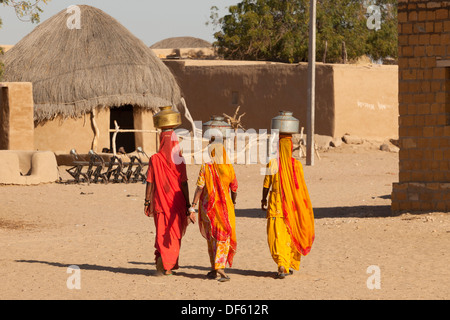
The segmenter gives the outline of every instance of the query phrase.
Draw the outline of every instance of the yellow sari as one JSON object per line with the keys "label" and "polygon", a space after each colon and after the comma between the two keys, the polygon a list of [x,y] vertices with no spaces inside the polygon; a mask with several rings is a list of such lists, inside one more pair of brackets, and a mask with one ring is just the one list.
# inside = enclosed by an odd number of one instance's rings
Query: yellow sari
{"label": "yellow sari", "polygon": [[303,169],[301,163],[292,157],[292,142],[290,137],[280,138],[278,164],[275,160],[268,164],[272,172],[264,178],[264,188],[272,188],[269,198],[267,215],[268,221],[267,227],[269,248],[274,260],[279,266],[283,266],[287,271],[290,267],[298,271],[300,262],[301,255],[307,255],[310,251],[315,238],[314,227],[314,215],[309,195],[304,178]]}
{"label": "yellow sari", "polygon": [[235,227],[235,215],[234,206],[230,195],[230,191],[237,192],[237,181],[234,170],[227,157],[225,149],[221,143],[212,143],[208,148],[211,160],[209,162],[202,164],[197,182],[197,186],[203,188],[199,202],[199,226],[201,234],[207,241],[211,265],[215,270],[225,268],[227,261],[231,268],[237,245]]}

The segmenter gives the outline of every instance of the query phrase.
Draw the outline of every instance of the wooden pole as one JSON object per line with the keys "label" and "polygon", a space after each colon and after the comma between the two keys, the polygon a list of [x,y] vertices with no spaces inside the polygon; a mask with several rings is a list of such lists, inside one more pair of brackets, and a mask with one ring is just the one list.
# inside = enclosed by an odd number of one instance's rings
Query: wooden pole
{"label": "wooden pole", "polygon": [[92,150],[95,152],[97,152],[98,146],[98,142],[100,134],[100,130],[99,129],[96,121],[97,113],[97,109],[95,108],[94,107],[91,113],[91,119],[92,125],[94,129],[94,138],[92,144]]}
{"label": "wooden pole", "polygon": [[307,118],[307,155],[306,164],[313,166],[314,164],[314,137],[315,115],[315,68],[316,56],[315,58],[316,50],[316,0],[310,0],[310,9],[309,32],[308,64],[308,95]]}
{"label": "wooden pole", "polygon": [[[115,129],[111,129],[109,130],[110,134],[112,131],[113,133],[112,141],[113,155],[116,156],[116,138],[118,133],[121,132],[133,132],[152,133],[156,133],[157,138],[158,136],[159,131],[157,130],[147,130],[127,129],[120,129],[120,128],[117,123],[117,121],[114,121]],[[159,150],[159,146],[157,144],[157,150]]]}

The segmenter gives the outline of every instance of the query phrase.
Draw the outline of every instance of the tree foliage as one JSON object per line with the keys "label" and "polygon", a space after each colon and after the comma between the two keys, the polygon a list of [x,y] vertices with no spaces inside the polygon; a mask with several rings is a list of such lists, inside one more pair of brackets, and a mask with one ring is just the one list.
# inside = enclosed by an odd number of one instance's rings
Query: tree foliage
{"label": "tree foliage", "polygon": [[[33,23],[38,23],[40,20],[40,15],[43,11],[39,5],[40,2],[46,4],[51,0],[34,0],[30,1],[30,0],[26,1],[20,0],[0,0],[0,4],[4,6],[8,6],[13,7],[15,11],[18,18],[23,21],[30,21]],[[3,64],[0,58],[0,80],[2,79],[3,73]],[[0,57],[4,53],[2,48],[0,46]],[[2,26],[2,20],[0,16],[0,29]]]}
{"label": "tree foliage", "polygon": [[[7,6],[13,7],[15,11],[18,18],[23,21],[30,21],[33,23],[38,23],[40,20],[40,15],[43,11],[39,4],[42,3],[46,4],[51,0],[0,0],[0,4]],[[1,25],[1,18],[0,20],[0,27]]]}
{"label": "tree foliage", "polygon": [[[299,62],[308,60],[309,0],[245,0],[228,8],[229,13],[222,17],[218,17],[216,6],[211,8],[211,23],[220,30],[214,34],[216,40],[214,44],[218,49],[219,53],[227,59],[246,60],[261,60],[287,62]],[[395,59],[397,55],[397,0],[317,0],[316,21],[317,32],[316,37],[316,61],[332,62],[341,62],[345,59],[352,60],[366,54],[375,60],[391,57]],[[381,27],[376,29],[368,23],[369,17],[377,12],[381,13],[378,18]],[[374,4],[378,11],[374,11]]]}

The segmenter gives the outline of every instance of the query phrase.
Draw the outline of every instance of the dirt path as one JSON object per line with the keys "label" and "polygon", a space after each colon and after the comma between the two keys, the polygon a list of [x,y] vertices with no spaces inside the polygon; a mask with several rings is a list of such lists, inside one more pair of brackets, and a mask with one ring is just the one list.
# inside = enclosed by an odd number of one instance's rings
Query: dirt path
{"label": "dirt path", "polygon": [[[304,299],[450,299],[449,277],[449,258],[450,215],[442,213],[391,216],[390,197],[393,182],[398,181],[398,154],[376,150],[370,145],[354,147],[347,146],[321,154],[321,160],[316,159],[315,166],[303,166],[316,218],[316,240],[310,254],[302,259],[300,271],[283,280],[273,279],[277,267],[270,256],[266,241],[266,214],[259,209],[263,177],[259,173],[261,165],[234,166],[240,183],[236,209],[238,249],[233,267],[228,270],[231,282],[221,283],[205,278],[209,265],[206,243],[199,233],[197,225],[190,225],[183,240],[180,258],[180,267],[176,276],[156,277],[153,254],[154,228],[153,221],[143,215],[144,184],[73,185],[49,184],[28,187],[0,186],[0,299],[235,299],[239,300]],[[79,267],[81,289],[68,289],[68,279],[75,274],[68,267],[73,265]],[[199,166],[188,165],[191,197]],[[378,283],[374,279],[378,274],[380,287],[369,289]]]}

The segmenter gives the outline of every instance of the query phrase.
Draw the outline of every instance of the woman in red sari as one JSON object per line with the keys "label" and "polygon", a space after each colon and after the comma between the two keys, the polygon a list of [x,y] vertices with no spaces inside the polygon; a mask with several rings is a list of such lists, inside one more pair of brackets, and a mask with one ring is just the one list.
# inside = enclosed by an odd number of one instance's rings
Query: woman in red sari
{"label": "woman in red sari", "polygon": [[147,175],[147,182],[144,213],[148,216],[153,216],[156,228],[155,247],[155,256],[156,266],[159,274],[171,275],[173,270],[178,268],[178,260],[182,238],[186,230],[188,223],[188,219],[194,221],[195,217],[188,212],[189,205],[189,196],[185,162],[181,154],[176,134],[172,129],[161,132],[159,152],[150,157]]}

